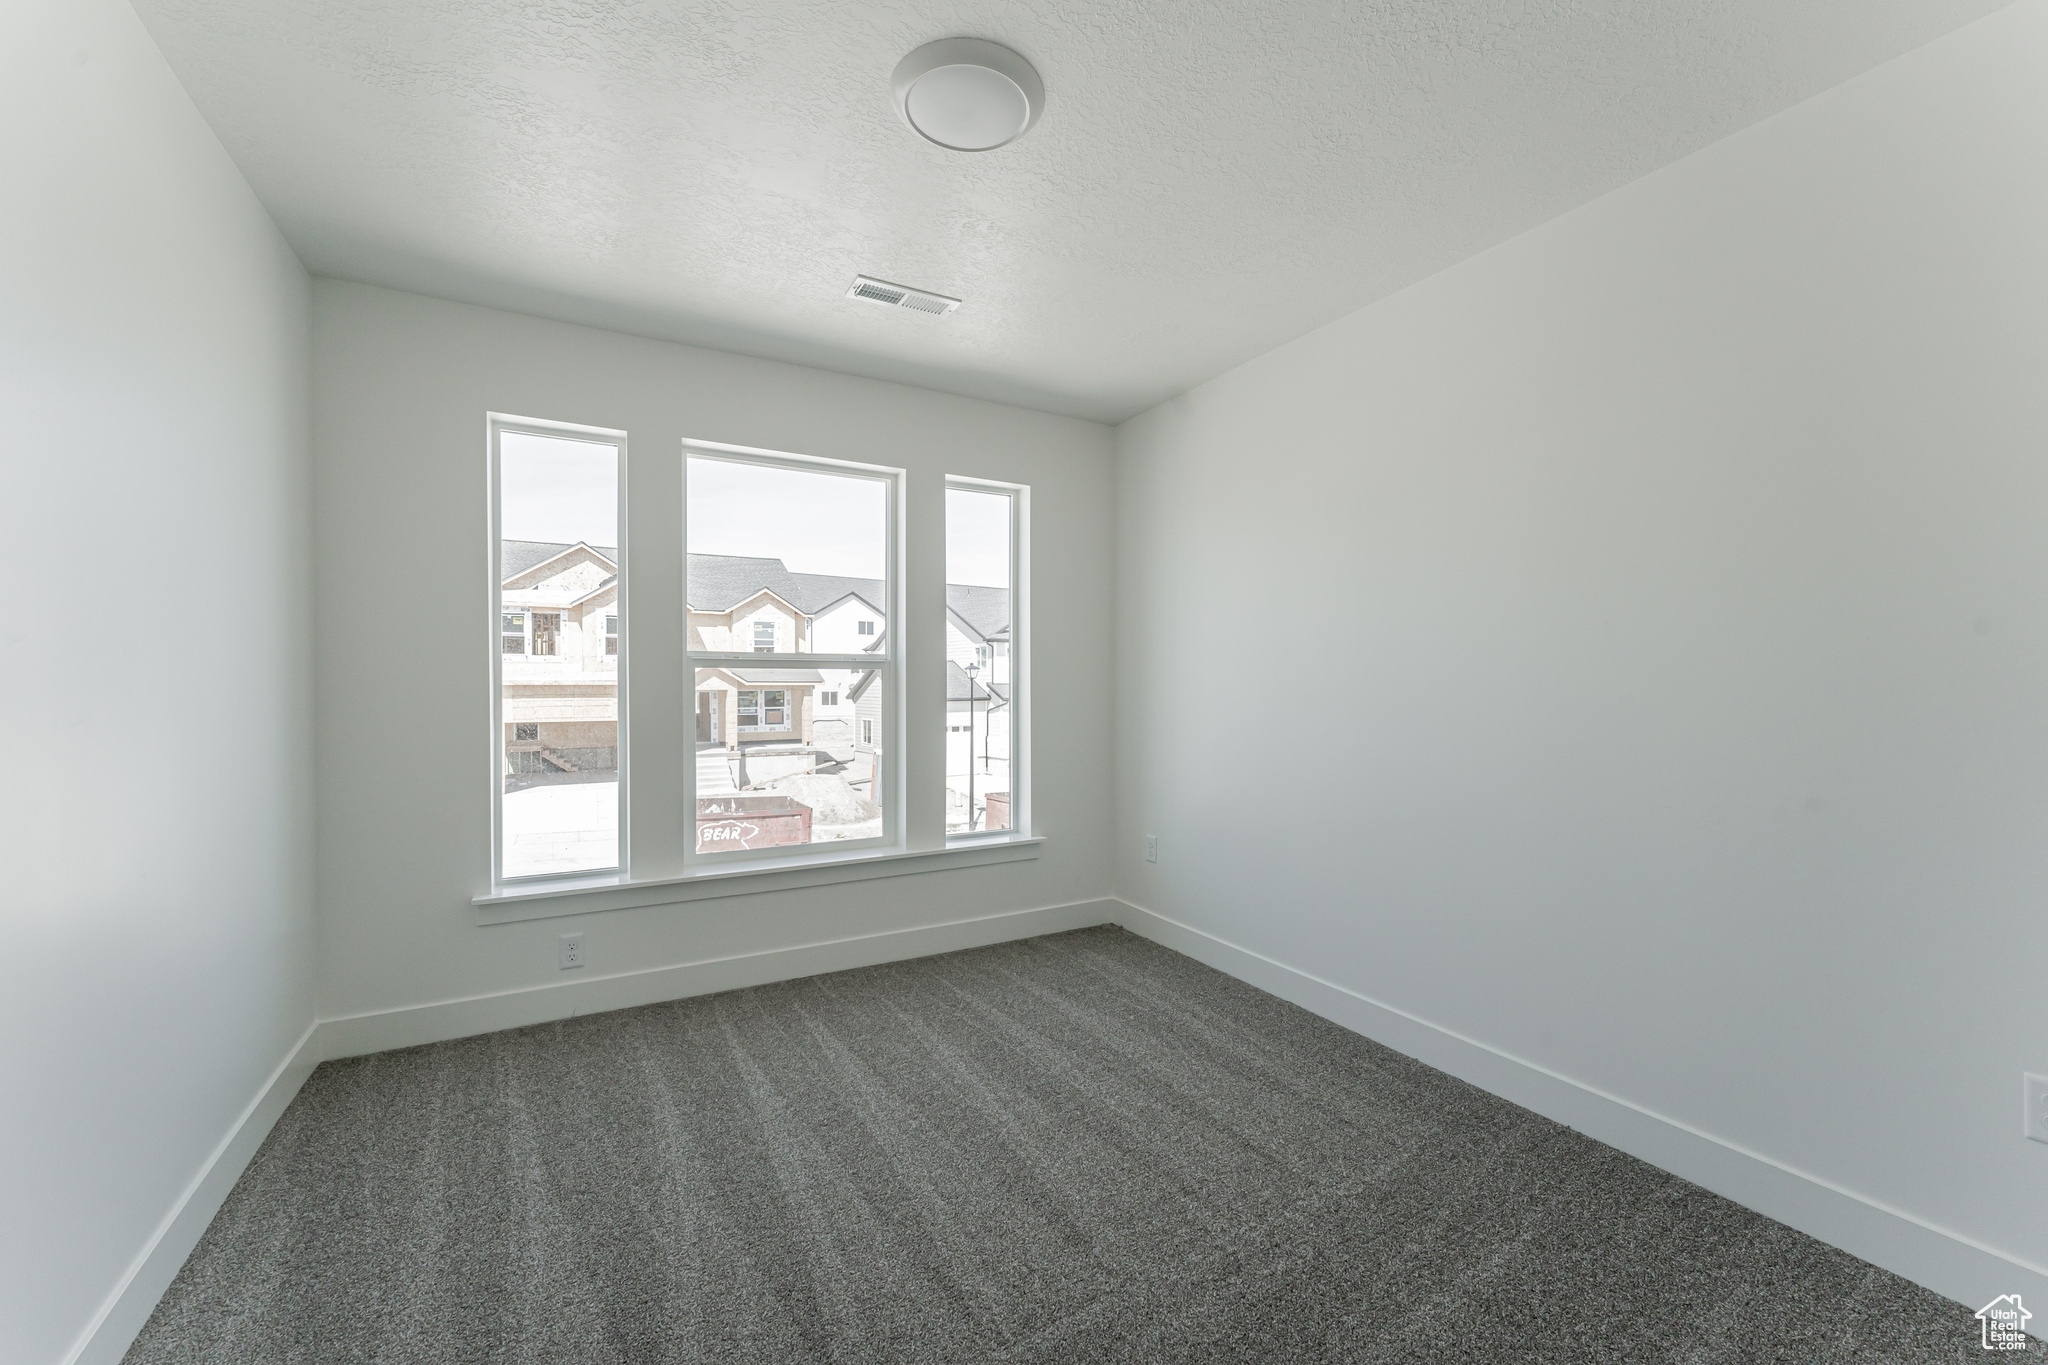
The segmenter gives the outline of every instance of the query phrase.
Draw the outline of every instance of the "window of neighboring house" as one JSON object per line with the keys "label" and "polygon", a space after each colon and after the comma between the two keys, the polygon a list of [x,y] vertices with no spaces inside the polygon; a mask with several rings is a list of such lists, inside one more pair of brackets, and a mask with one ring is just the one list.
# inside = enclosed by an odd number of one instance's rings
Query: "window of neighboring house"
{"label": "window of neighboring house", "polygon": [[[956,644],[947,651],[944,804],[947,835],[972,836],[1021,829],[1023,808],[1022,681],[1019,659],[1014,650],[999,678],[991,639],[1017,640],[1016,588],[1023,547],[1025,489],[955,478],[948,481],[945,498],[947,631]],[[980,640],[966,653],[961,622]]]}
{"label": "window of neighboring house", "polygon": [[[564,655],[564,616],[567,606],[607,578],[617,579],[624,608],[620,508],[624,436],[493,418],[490,429],[496,551],[490,610],[499,622],[500,648],[495,656],[493,856],[497,881],[608,871],[624,865],[620,774],[625,680],[587,651]],[[605,620],[606,653],[615,653],[625,612],[619,608]],[[552,659],[547,669],[505,667],[508,655]],[[504,596],[517,592],[521,603],[560,603],[557,607],[505,606]],[[503,715],[515,705],[523,719],[507,724]]]}
{"label": "window of neighboring house", "polygon": [[787,692],[781,689],[743,690],[738,693],[738,725],[740,730],[785,730],[789,728],[787,699]]}
{"label": "window of neighboring house", "polygon": [[[837,758],[819,746],[844,740],[816,733],[814,709],[802,703],[809,688],[829,678],[834,688],[814,694],[820,705],[835,706],[848,694],[889,717],[897,692],[896,661],[889,646],[849,654],[843,635],[826,651],[800,627],[781,632],[775,615],[722,635],[719,620],[767,591],[799,612],[817,612],[841,598],[856,579],[863,601],[891,603],[900,471],[685,442],[685,597],[692,614],[689,657],[699,695],[732,693],[735,757],[729,764],[708,755],[683,771],[694,802],[695,832],[686,845],[685,866],[761,855],[786,856],[798,845],[857,848],[899,840],[897,758],[883,722],[861,721],[862,752]],[[875,636],[873,623],[855,623],[857,635]],[[781,656],[764,668],[763,653]]]}

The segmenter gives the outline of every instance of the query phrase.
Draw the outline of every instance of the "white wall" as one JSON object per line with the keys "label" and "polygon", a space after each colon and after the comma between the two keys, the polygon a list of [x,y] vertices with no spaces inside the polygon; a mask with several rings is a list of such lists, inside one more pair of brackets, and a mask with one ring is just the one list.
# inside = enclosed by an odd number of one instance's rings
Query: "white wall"
{"label": "white wall", "polygon": [[[2028,0],[1225,375],[1124,425],[1118,437],[1118,890],[1123,897],[1206,935],[1325,981],[1399,1035],[1402,1012],[1478,1045],[1443,1046],[1482,1073],[1490,1049],[1591,1090],[1893,1211],[1900,1244],[1945,1230],[1954,1264],[1918,1273],[1955,1296],[2048,1288],[2048,1148],[2020,1136],[2022,1070],[2048,1072],[2048,278],[2048,6]],[[1143,834],[1161,836],[1159,864],[1140,860]]]}
{"label": "white wall", "polygon": [[[0,912],[6,945],[0,1013],[0,1360],[52,1362],[69,1354],[311,1021],[310,532],[306,446],[308,280],[126,5],[116,0],[23,0],[8,7],[0,74],[0,531],[9,582],[0,643],[0,716],[6,716],[0,819],[8,854]],[[145,1313],[182,1250],[168,1244],[126,1304]],[[95,1351],[117,1355],[141,1320],[116,1312]],[[171,1244],[203,1227],[206,1206],[167,1233]]]}
{"label": "white wall", "polygon": [[[319,903],[323,1018],[398,1015],[391,1027],[336,1035],[383,1044],[480,1026],[472,1010],[455,1026],[405,1022],[416,1007],[643,975],[643,981],[671,981],[657,969],[927,926],[994,912],[1096,902],[1107,894],[1110,432],[1096,423],[322,279],[314,287],[314,416],[319,706]],[[480,926],[470,898],[488,888],[487,611],[484,416],[493,411],[628,431],[632,495],[627,567],[634,694],[629,740],[635,800],[680,811],[681,770],[695,738],[688,693],[669,711],[650,702],[658,677],[683,677],[681,652],[664,653],[655,621],[681,621],[680,547],[657,533],[680,503],[680,441],[689,437],[906,467],[909,498],[936,507],[947,474],[1030,483],[1036,528],[1037,830],[1049,839],[1038,860],[833,887]],[[911,526],[911,605],[939,639],[943,536],[932,519]],[[598,992],[488,1015],[490,1025],[683,992],[649,985],[637,996]],[[559,971],[557,934],[584,931],[587,968]],[[906,684],[937,694],[944,680],[934,644],[928,669],[906,668]],[[937,771],[937,728],[910,743],[925,746]],[[937,810],[937,783],[912,797]]]}

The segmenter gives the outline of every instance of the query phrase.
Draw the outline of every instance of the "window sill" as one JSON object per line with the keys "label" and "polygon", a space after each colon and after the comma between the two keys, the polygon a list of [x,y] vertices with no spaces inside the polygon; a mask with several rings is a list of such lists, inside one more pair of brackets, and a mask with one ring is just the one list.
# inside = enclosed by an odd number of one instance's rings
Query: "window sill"
{"label": "window sill", "polygon": [[707,870],[672,878],[637,880],[614,875],[587,879],[569,879],[508,889],[472,898],[478,924],[495,924],[808,888],[933,871],[1037,859],[1044,838],[991,835],[940,849],[908,851],[890,849],[824,859],[813,857],[782,859]]}

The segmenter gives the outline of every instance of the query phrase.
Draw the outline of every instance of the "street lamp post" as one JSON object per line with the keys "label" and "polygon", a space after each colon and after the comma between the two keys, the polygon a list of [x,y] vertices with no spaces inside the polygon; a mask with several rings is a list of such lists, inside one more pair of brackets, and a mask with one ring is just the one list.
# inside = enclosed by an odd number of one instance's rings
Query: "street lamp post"
{"label": "street lamp post", "polygon": [[969,740],[966,749],[970,781],[968,819],[968,830],[973,833],[974,825],[975,776],[973,765],[974,709],[974,696],[977,676],[981,668],[979,659],[965,666],[964,670],[969,680],[970,725]]}

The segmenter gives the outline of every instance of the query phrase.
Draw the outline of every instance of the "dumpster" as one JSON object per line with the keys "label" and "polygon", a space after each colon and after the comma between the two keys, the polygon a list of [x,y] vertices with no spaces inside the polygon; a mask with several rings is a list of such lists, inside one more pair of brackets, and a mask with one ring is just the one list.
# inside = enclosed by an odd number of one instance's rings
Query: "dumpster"
{"label": "dumpster", "polygon": [[988,831],[1007,830],[1011,828],[1010,805],[1010,793],[1006,790],[1001,792],[990,792],[986,794],[982,828]]}
{"label": "dumpster", "polygon": [[728,795],[699,799],[697,818],[697,851],[701,853],[744,849],[749,850],[784,845],[803,845],[811,842],[812,809],[785,795]]}

